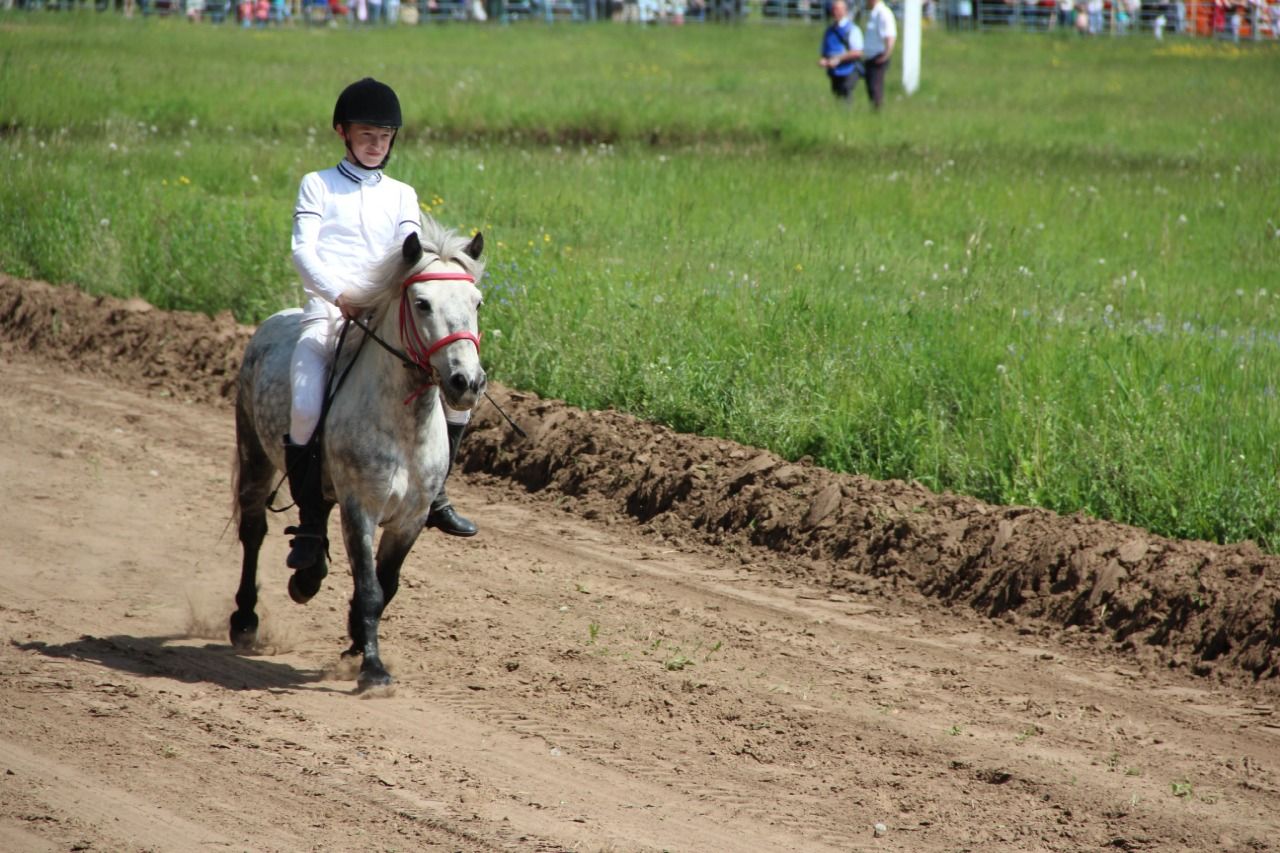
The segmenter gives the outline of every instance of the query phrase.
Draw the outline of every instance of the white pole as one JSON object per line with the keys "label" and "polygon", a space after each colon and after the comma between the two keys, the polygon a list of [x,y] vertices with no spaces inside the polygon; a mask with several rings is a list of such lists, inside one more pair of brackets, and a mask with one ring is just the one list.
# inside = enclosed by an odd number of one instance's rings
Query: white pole
{"label": "white pole", "polygon": [[903,53],[903,87],[908,95],[914,94],[919,85],[921,53],[922,19],[922,0],[905,0],[902,43]]}

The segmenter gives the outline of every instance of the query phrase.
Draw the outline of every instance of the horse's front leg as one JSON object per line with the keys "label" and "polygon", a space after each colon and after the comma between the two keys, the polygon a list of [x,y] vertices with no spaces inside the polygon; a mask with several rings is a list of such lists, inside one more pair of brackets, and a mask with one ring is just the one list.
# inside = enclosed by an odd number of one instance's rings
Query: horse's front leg
{"label": "horse's front leg", "polygon": [[351,566],[354,587],[349,612],[349,634],[353,643],[344,655],[363,655],[358,681],[358,689],[389,685],[391,678],[379,657],[377,625],[386,600],[376,574],[373,549],[373,538],[375,534],[375,519],[351,498],[343,502],[341,515],[345,546]]}
{"label": "horse's front leg", "polygon": [[[356,592],[352,599],[349,617],[349,628],[352,644],[343,656],[363,655],[363,660],[358,684],[360,690],[390,684],[392,679],[380,660],[378,630],[382,613],[398,591],[401,567],[421,530],[421,525],[412,525],[408,531],[384,529],[379,543],[372,582],[366,565],[363,581],[360,574],[356,574]],[[371,582],[374,590],[369,592]]]}
{"label": "horse's front leg", "polygon": [[392,529],[384,530],[378,549],[376,563],[373,557],[372,541],[375,530],[374,520],[360,509],[345,506],[342,514],[344,537],[353,573],[354,591],[349,614],[349,629],[352,645],[343,655],[350,656],[358,654],[363,656],[358,682],[359,690],[389,685],[392,680],[380,658],[378,628],[382,612],[398,590],[400,569],[422,526],[413,524],[408,532]]}
{"label": "horse's front leg", "polygon": [[377,555],[377,577],[384,596],[383,609],[389,604],[398,591],[402,566],[423,528],[422,524],[413,524],[406,530],[384,529],[379,544]]}

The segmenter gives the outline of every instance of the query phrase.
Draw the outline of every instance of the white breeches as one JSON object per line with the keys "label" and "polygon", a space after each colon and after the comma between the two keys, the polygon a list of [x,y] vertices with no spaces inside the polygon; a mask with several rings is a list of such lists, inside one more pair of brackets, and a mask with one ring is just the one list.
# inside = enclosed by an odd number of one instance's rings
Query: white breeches
{"label": "white breeches", "polygon": [[[301,445],[309,441],[318,425],[327,388],[327,381],[341,324],[341,314],[337,307],[319,297],[310,299],[304,310],[300,337],[294,349],[291,370],[291,409],[290,438],[293,443]],[[465,426],[470,420],[471,412],[453,410],[441,400],[447,423]]]}

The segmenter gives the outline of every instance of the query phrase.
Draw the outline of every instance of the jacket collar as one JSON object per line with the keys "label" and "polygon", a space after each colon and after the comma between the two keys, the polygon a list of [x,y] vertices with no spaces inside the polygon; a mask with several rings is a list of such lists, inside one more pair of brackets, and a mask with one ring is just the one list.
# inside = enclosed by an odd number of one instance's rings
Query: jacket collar
{"label": "jacket collar", "polygon": [[368,169],[343,159],[338,163],[337,168],[339,172],[352,181],[359,184],[370,185],[377,184],[382,178],[382,171],[378,169]]}

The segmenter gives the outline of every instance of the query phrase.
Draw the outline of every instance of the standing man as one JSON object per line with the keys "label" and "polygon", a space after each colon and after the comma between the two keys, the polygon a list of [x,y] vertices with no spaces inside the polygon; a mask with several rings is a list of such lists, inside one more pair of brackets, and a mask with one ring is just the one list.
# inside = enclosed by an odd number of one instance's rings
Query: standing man
{"label": "standing man", "polygon": [[831,6],[832,24],[824,31],[819,65],[827,70],[833,94],[847,104],[851,103],[851,95],[862,72],[863,35],[848,13],[846,0],[834,0]]}
{"label": "standing man", "polygon": [[873,0],[868,14],[863,53],[865,57],[865,70],[868,95],[875,109],[879,109],[883,101],[884,81],[889,68],[890,58],[897,39],[897,30],[896,21],[888,5],[882,0]]}

